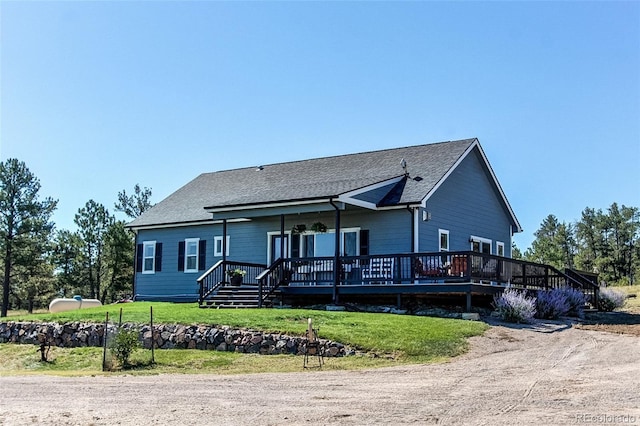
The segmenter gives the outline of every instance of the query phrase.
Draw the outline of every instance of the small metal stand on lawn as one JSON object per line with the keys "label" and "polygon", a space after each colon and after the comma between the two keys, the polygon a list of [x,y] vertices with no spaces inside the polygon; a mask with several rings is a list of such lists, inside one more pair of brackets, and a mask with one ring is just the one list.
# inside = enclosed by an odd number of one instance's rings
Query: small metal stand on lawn
{"label": "small metal stand on lawn", "polygon": [[324,355],[318,336],[318,329],[313,329],[311,317],[308,320],[308,329],[305,334],[306,340],[304,347],[304,353],[303,368],[309,368],[309,357],[316,356],[318,361],[318,367],[321,368],[324,363],[323,355]]}

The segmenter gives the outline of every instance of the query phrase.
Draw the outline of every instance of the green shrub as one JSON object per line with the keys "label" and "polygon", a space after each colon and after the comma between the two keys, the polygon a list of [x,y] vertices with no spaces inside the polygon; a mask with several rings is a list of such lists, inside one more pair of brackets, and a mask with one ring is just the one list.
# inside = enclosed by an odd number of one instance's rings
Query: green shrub
{"label": "green shrub", "polygon": [[610,312],[623,306],[626,298],[626,294],[621,291],[610,288],[601,288],[599,295],[599,304],[598,308],[603,311]]}
{"label": "green shrub", "polygon": [[133,329],[129,330],[122,328],[120,328],[116,333],[110,343],[109,348],[114,357],[118,360],[121,366],[125,367],[129,365],[129,357],[139,345],[138,335],[138,331]]}

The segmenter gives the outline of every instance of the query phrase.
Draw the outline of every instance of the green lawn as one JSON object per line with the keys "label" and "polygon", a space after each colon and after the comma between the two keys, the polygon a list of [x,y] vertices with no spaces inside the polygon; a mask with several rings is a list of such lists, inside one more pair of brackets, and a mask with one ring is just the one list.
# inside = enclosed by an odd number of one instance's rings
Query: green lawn
{"label": "green lawn", "polygon": [[[289,309],[250,309],[228,310],[201,309],[195,304],[184,304],[136,302],[54,314],[45,313],[11,316],[11,321],[70,322],[75,321],[104,322],[107,311],[111,320],[118,321],[122,309],[122,322],[149,323],[150,306],[153,306],[154,324],[200,324],[223,325],[302,336],[306,331],[308,318],[312,318],[321,338],[334,340],[371,353],[367,356],[327,359],[326,369],[350,369],[376,367],[406,363],[436,362],[461,354],[467,349],[467,337],[482,334],[488,327],[480,322],[402,315],[360,313]],[[148,357],[147,351],[138,351],[134,360],[141,366],[136,372],[216,372],[221,373],[299,371],[303,362],[300,356],[260,356],[208,351],[156,350],[157,365],[152,369],[143,367]],[[51,349],[56,361],[48,365],[39,363],[33,346],[0,345],[0,374],[23,371],[76,371],[83,374],[100,368],[101,352],[99,348]],[[83,359],[93,359],[97,364],[83,364]]]}

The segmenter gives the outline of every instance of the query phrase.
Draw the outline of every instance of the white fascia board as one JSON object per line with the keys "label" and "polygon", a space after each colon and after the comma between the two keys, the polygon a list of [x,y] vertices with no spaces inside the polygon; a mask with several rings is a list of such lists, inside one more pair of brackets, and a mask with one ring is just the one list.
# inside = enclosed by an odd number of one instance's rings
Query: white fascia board
{"label": "white fascia board", "polygon": [[404,175],[392,178],[378,183],[354,190],[342,194],[338,197],[338,201],[344,202],[344,203],[373,210],[377,210],[384,209],[379,207],[374,203],[368,202],[354,198],[352,198],[363,193],[378,189],[379,188],[400,182],[404,177]]}
{"label": "white fascia board", "polygon": [[500,184],[482,148],[476,138],[476,141],[473,145],[477,145],[479,151],[487,168],[488,169],[493,180],[495,185],[496,186],[503,201],[508,210],[510,215],[516,226],[515,232],[522,232],[523,230]]}
{"label": "white fascia board", "polygon": [[426,208],[428,199],[432,196],[468,155],[477,147],[480,154],[486,167],[489,172],[494,184],[498,191],[512,219],[516,226],[515,232],[522,232],[521,226],[503,191],[487,158],[477,138],[474,141],[446,173],[429,192],[423,199],[421,204],[423,208]]}
{"label": "white fascia board", "polygon": [[204,210],[210,213],[220,213],[238,211],[253,210],[265,208],[284,207],[315,204],[322,204],[329,203],[331,199],[327,198],[325,199],[308,200],[300,201],[292,201],[280,202],[257,204],[238,206],[220,207],[212,208],[208,208]]}
{"label": "white fascia board", "polygon": [[478,140],[476,139],[458,159],[454,164],[445,174],[433,187],[426,195],[423,199],[421,203],[422,207],[426,209],[428,199],[434,194],[447,179],[462,162],[475,147],[479,145]]}
{"label": "white fascia board", "polygon": [[[206,220],[208,221],[187,222],[164,224],[144,225],[128,228],[134,232],[141,230],[152,229],[177,228],[184,227],[197,226],[212,225],[221,224],[224,222],[221,220]],[[246,222],[251,220],[249,219],[242,218],[240,219],[231,219],[227,220],[227,223],[242,222]]]}

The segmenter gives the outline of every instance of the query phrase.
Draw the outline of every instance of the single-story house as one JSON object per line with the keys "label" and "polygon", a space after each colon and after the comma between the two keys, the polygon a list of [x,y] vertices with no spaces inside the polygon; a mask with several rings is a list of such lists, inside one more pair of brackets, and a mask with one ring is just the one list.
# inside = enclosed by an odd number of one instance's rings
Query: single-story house
{"label": "single-story house", "polygon": [[[408,293],[423,292],[422,278],[441,284],[454,277],[467,283],[484,283],[470,276],[476,269],[489,283],[525,281],[525,268],[520,275],[503,261],[511,257],[512,236],[522,228],[478,140],[468,139],[234,169],[201,174],[127,225],[136,235],[136,268],[134,289],[136,300],[198,301],[202,304],[222,290],[236,268],[244,275],[244,285],[260,286],[260,297],[279,291],[289,294],[330,294],[335,303],[339,295],[381,293],[386,284],[395,284],[394,291]],[[448,253],[479,253],[483,258],[465,260]],[[471,286],[465,289],[470,301]]]}

